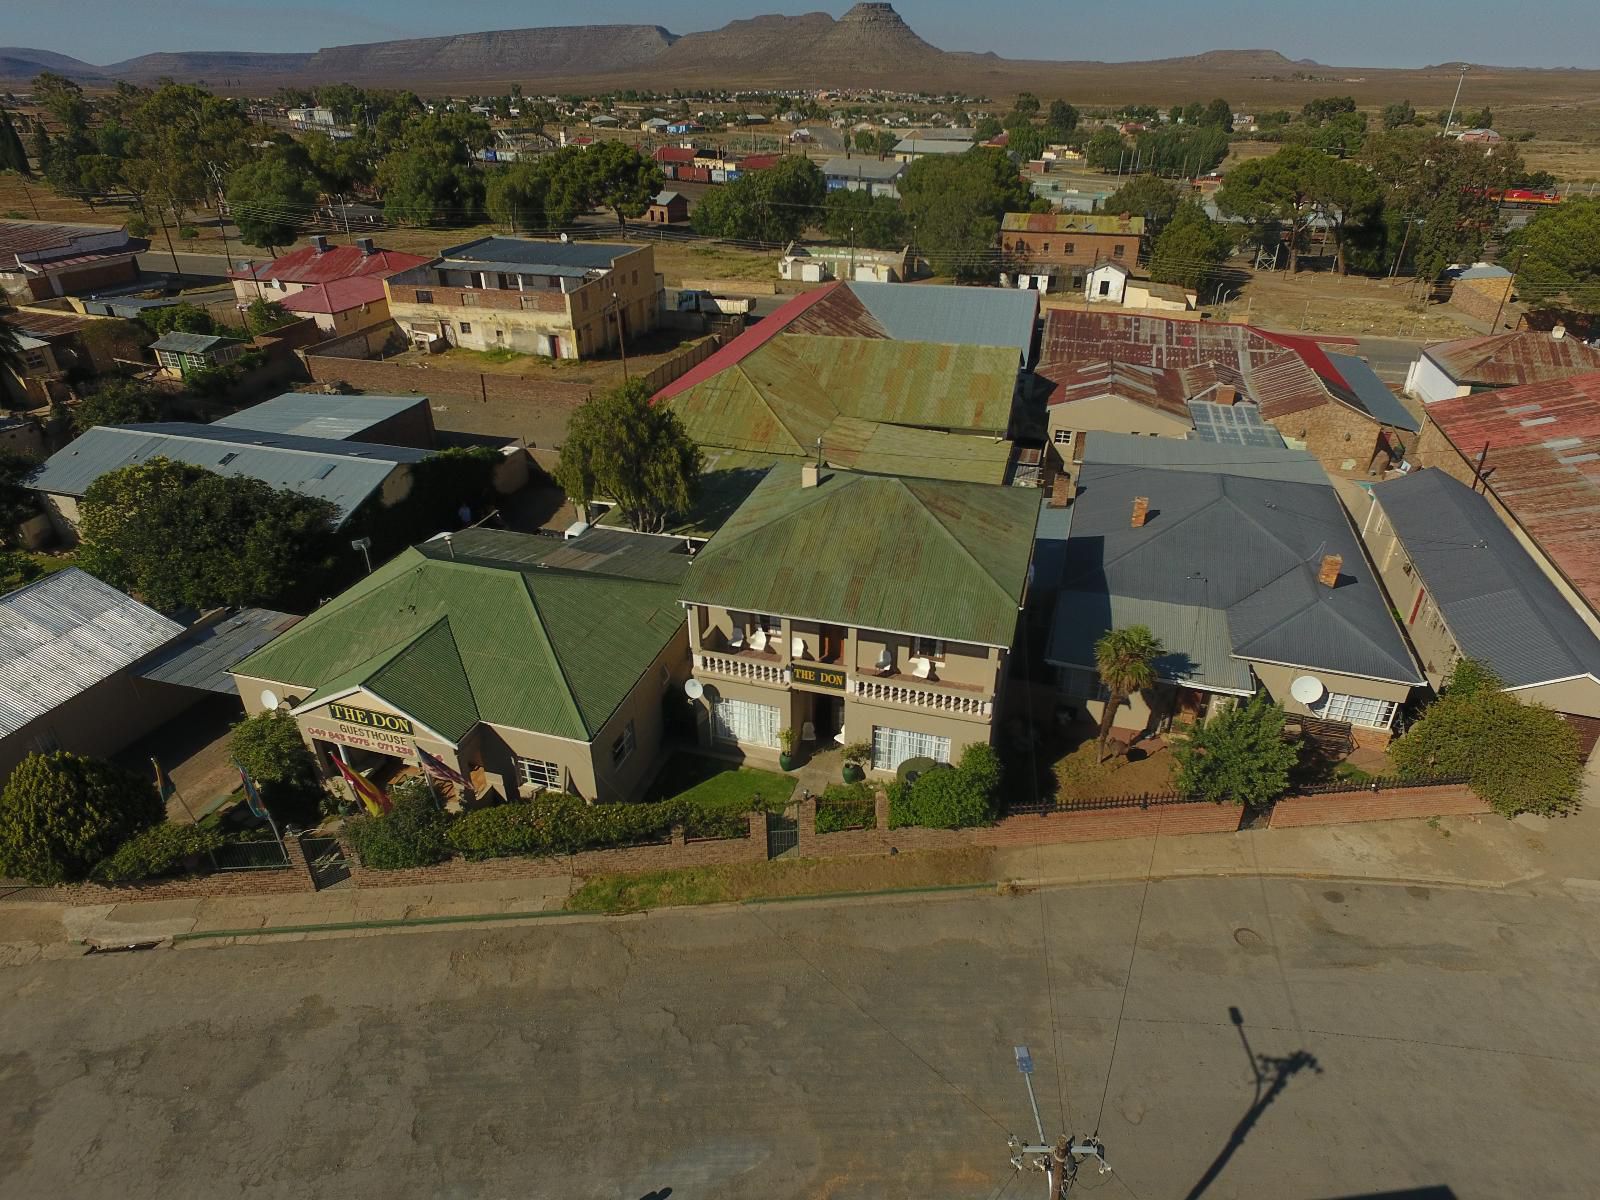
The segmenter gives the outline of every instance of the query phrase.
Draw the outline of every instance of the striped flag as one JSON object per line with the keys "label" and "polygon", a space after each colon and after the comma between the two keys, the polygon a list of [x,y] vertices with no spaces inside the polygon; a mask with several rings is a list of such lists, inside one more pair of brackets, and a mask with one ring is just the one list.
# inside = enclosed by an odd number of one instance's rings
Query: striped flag
{"label": "striped flag", "polygon": [[240,776],[242,789],[250,812],[259,819],[268,820],[269,815],[259,792],[258,786],[253,779],[243,767],[235,761],[234,765]]}
{"label": "striped flag", "polygon": [[463,785],[466,781],[464,776],[440,758],[428,752],[414,743],[414,747],[423,769],[433,776],[456,785]]}
{"label": "striped flag", "polygon": [[351,770],[341,758],[334,756],[333,761],[349,786],[371,815],[376,816],[381,815],[391,807],[390,802],[386,794],[374,784],[359,774]]}

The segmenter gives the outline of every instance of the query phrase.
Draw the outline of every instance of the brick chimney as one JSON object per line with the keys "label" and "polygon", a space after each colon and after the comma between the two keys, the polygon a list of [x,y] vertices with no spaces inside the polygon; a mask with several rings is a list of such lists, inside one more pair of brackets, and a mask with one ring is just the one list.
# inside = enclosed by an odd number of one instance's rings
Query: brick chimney
{"label": "brick chimney", "polygon": [[1142,528],[1146,523],[1149,506],[1149,501],[1148,497],[1141,496],[1134,499],[1131,518],[1131,528]]}
{"label": "brick chimney", "polygon": [[1324,555],[1317,576],[1317,581],[1324,586],[1331,588],[1336,586],[1342,565],[1342,556],[1335,554]]}
{"label": "brick chimney", "polygon": [[1066,507],[1072,498],[1073,492],[1073,486],[1070,474],[1066,472],[1057,473],[1052,482],[1048,506],[1054,508]]}
{"label": "brick chimney", "polygon": [[813,488],[819,486],[821,480],[820,469],[815,463],[806,463],[802,465],[801,488]]}
{"label": "brick chimney", "polygon": [[1220,405],[1232,405],[1236,402],[1238,397],[1237,388],[1230,384],[1222,384],[1217,387],[1215,402]]}

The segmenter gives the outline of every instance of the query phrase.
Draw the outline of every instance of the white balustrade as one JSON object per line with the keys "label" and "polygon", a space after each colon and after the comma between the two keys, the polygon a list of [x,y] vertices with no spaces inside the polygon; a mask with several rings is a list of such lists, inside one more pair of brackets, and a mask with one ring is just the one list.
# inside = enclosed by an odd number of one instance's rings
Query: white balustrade
{"label": "white balustrade", "polygon": [[782,669],[779,665],[742,658],[702,653],[697,658],[697,670],[703,673],[720,675],[745,681],[769,684],[783,684]]}
{"label": "white balustrade", "polygon": [[891,703],[962,715],[988,717],[992,711],[992,704],[982,698],[945,691],[866,679],[856,679],[854,693],[866,700]]}

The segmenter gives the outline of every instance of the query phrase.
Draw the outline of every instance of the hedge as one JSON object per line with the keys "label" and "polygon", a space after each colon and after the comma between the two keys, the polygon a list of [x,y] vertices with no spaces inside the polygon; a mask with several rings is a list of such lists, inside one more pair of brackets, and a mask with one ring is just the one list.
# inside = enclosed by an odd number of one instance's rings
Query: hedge
{"label": "hedge", "polygon": [[467,813],[455,819],[445,838],[451,847],[471,860],[518,855],[543,856],[668,840],[672,827],[702,814],[687,812],[685,805],[675,801],[646,804],[591,805],[578,797],[563,793],[547,793],[528,802],[512,802]]}
{"label": "hedge", "polygon": [[817,799],[816,806],[815,829],[818,834],[837,832],[857,828],[874,828],[876,821],[875,791],[878,785],[862,781],[851,784],[837,784],[828,786]]}
{"label": "hedge", "polygon": [[217,829],[193,825],[164,822],[139,833],[125,841],[113,854],[96,865],[91,878],[104,883],[132,882],[177,874],[189,859],[202,855],[223,844],[225,838]]}
{"label": "hedge", "polygon": [[909,784],[897,781],[889,787],[890,828],[910,826],[951,829],[992,823],[1001,772],[998,757],[992,747],[984,743],[973,743],[964,750],[959,765],[954,769],[928,771]]}

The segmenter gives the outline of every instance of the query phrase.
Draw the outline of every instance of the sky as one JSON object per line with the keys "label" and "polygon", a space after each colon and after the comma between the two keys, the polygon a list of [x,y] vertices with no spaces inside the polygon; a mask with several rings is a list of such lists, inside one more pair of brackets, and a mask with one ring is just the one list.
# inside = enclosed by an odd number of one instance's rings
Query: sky
{"label": "sky", "polygon": [[[918,34],[943,49],[989,51],[1012,58],[1130,60],[1176,56],[1211,49],[1264,48],[1337,66],[1417,66],[1461,60],[1507,66],[1600,68],[1600,38],[1595,32],[1593,0],[1538,0],[1527,10],[1500,0],[1353,0],[1313,6],[1305,0],[1140,0],[1137,6],[1094,0],[1007,0],[1002,4],[975,4],[970,0],[896,0],[896,9]],[[58,51],[101,66],[146,52],[186,49],[276,51],[312,50],[329,45],[529,26],[598,23],[662,24],[679,34],[718,27],[730,20],[778,10],[792,14],[824,8],[838,17],[850,3],[696,0],[668,5],[652,0],[611,0],[603,6],[548,0],[330,0],[319,3],[252,3],[230,0],[0,0],[0,43]]]}

